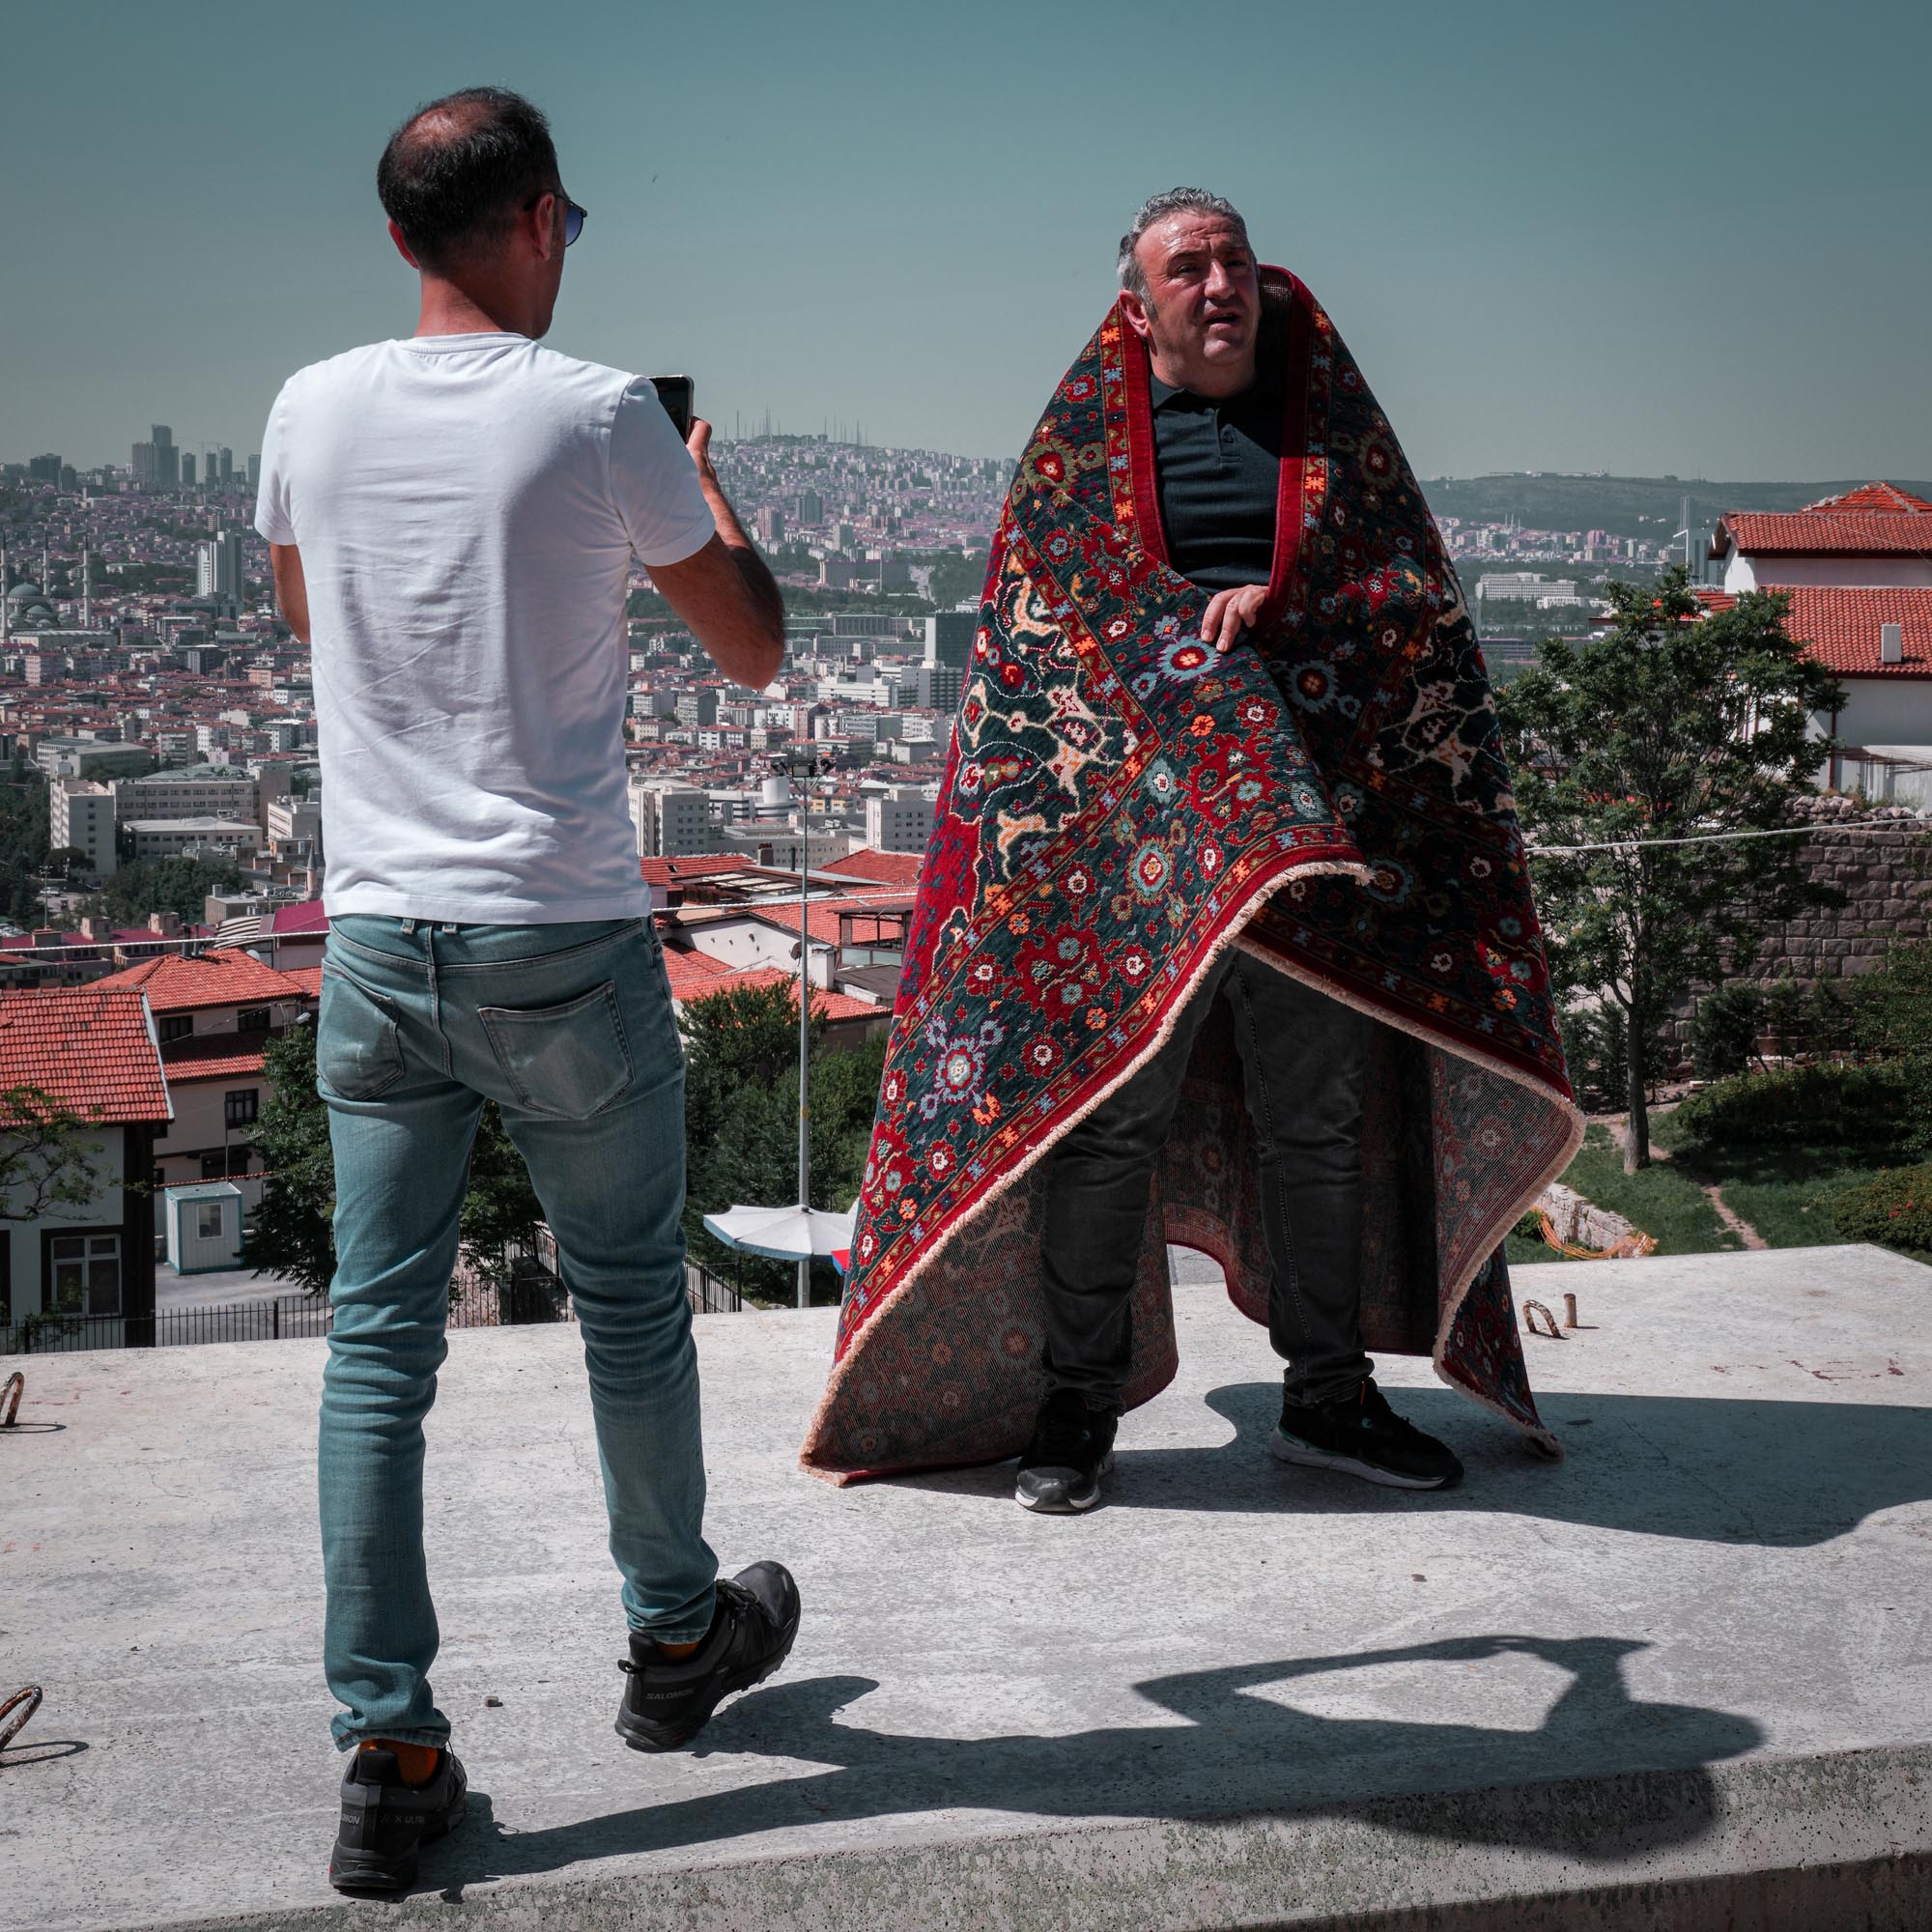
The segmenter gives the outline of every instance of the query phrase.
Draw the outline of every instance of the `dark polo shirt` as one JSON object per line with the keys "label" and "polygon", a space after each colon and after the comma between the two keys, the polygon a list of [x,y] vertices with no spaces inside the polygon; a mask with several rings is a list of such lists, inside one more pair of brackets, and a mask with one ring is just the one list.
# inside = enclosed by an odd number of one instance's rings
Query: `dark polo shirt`
{"label": "dark polo shirt", "polygon": [[1171,564],[1179,575],[1212,592],[1269,581],[1275,539],[1284,397],[1280,363],[1264,346],[1256,383],[1236,396],[1216,401],[1169,386],[1151,371],[1149,381],[1160,512]]}

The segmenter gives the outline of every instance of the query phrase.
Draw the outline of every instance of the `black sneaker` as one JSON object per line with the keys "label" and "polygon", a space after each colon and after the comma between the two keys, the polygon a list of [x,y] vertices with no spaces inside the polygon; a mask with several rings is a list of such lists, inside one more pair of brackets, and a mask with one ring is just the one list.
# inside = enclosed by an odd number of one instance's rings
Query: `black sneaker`
{"label": "black sneaker", "polygon": [[1343,1471],[1381,1485],[1419,1490],[1439,1490],[1455,1485],[1463,1473],[1460,1461],[1448,1447],[1397,1415],[1372,1378],[1365,1378],[1353,1396],[1315,1406],[1285,1399],[1281,1418],[1269,1443],[1272,1455],[1281,1462]]}
{"label": "black sneaker", "polygon": [[467,1800],[467,1776],[453,1750],[441,1749],[435,1775],[422,1786],[404,1783],[396,1755],[387,1749],[357,1749],[352,1753],[342,1780],[340,1824],[327,1873],[332,1886],[343,1892],[392,1891],[408,1888],[416,1879],[419,1846],[443,1837],[464,1820]]}
{"label": "black sneaker", "polygon": [[690,1741],[704,1726],[723,1698],[764,1682],[782,1665],[796,1638],[801,1609],[800,1595],[790,1572],[776,1562],[760,1562],[717,1584],[717,1605],[710,1631],[696,1651],[684,1659],[668,1659],[652,1637],[633,1633],[629,1658],[619,1662],[628,1679],[615,1728],[633,1749],[652,1751],[671,1750]]}
{"label": "black sneaker", "polygon": [[1106,1404],[1095,1404],[1078,1390],[1062,1389],[1051,1392],[1041,1406],[1031,1442],[1020,1458],[1014,1499],[1024,1508],[1045,1514],[1077,1514],[1092,1508],[1100,1498],[1100,1479],[1114,1467],[1113,1448],[1119,1414]]}

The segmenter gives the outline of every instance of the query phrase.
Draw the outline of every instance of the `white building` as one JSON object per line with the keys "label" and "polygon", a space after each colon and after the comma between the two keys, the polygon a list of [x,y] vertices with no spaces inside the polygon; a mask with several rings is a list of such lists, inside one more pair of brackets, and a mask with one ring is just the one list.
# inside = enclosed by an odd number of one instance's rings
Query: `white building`
{"label": "white building", "polygon": [[920,789],[908,787],[896,787],[883,794],[867,797],[865,804],[865,843],[872,849],[900,853],[923,853],[931,837],[935,815],[935,802]]}
{"label": "white building", "polygon": [[115,797],[115,816],[120,823],[140,819],[215,818],[236,822],[259,818],[259,785],[255,779],[233,769],[204,764],[116,781],[112,787]]}
{"label": "white building", "polygon": [[54,851],[69,848],[85,854],[87,868],[101,878],[111,876],[117,868],[114,788],[108,784],[80,779],[63,778],[52,781],[49,793],[49,844]]}
{"label": "white building", "polygon": [[200,852],[254,855],[262,849],[265,835],[260,825],[211,818],[130,820],[122,828],[136,861],[163,859]]}
{"label": "white building", "polygon": [[703,791],[677,785],[645,784],[629,788],[630,812],[637,830],[639,856],[664,858],[705,853],[714,849],[709,803]]}
{"label": "white building", "polygon": [[1837,711],[1813,717],[1813,735],[1833,737],[1840,747],[1820,770],[1820,784],[1905,802],[1932,803],[1932,501],[1880,481],[1790,514],[1732,513],[1719,520],[1708,556],[1723,570],[1723,593],[1705,593],[1718,603],[1757,588],[1778,590],[1788,598],[1787,630],[1834,673],[1846,696]]}
{"label": "white building", "polygon": [[242,590],[241,531],[231,529],[197,545],[197,596],[217,598],[229,602],[239,602]]}

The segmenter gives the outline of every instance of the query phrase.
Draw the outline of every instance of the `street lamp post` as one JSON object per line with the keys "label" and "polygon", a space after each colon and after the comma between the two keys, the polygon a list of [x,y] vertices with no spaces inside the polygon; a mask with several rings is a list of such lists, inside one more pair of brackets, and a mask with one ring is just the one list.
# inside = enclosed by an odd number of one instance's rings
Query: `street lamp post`
{"label": "street lamp post", "polygon": [[[798,806],[800,837],[799,1033],[798,1196],[801,1214],[810,1216],[810,996],[809,884],[810,780],[817,774],[820,761],[815,753],[792,750],[775,760],[775,767],[790,781]],[[810,1306],[811,1259],[809,1251],[798,1262],[796,1304],[801,1309]]]}

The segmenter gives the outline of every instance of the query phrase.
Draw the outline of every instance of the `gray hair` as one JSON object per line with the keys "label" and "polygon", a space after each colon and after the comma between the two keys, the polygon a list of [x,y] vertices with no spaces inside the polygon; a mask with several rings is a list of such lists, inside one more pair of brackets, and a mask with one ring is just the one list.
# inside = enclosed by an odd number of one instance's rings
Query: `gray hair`
{"label": "gray hair", "polygon": [[1238,212],[1227,199],[1197,187],[1179,186],[1151,197],[1142,205],[1125,235],[1121,239],[1118,270],[1120,286],[1145,300],[1148,293],[1146,277],[1137,254],[1138,242],[1152,224],[1171,215],[1183,213],[1199,213],[1220,216],[1236,224],[1246,241],[1246,223]]}

